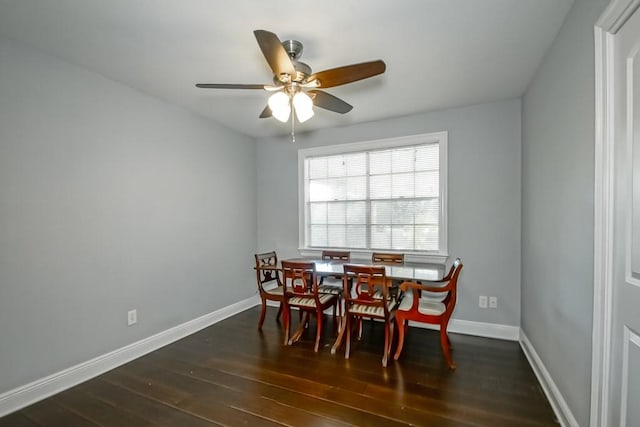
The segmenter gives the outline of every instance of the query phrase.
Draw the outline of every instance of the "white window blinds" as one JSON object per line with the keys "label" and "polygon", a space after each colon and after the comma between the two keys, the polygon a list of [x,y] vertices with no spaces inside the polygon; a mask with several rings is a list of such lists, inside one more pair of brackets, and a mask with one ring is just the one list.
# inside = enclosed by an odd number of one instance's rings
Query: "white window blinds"
{"label": "white window blinds", "polygon": [[338,154],[310,156],[304,158],[305,212],[305,246],[311,248],[339,248],[411,251],[437,251],[441,250],[440,233],[441,220],[440,145],[438,141],[421,144]]}

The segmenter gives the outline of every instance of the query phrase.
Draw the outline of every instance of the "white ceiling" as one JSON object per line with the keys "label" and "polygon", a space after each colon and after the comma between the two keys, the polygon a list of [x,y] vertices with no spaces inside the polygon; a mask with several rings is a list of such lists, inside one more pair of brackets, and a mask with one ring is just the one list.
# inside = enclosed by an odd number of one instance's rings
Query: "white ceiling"
{"label": "white ceiling", "polygon": [[326,0],[320,3],[288,0],[238,0],[234,1],[186,0],[0,0],[0,35],[32,46],[149,94],[186,108],[252,137],[289,133],[289,126],[272,119],[257,119],[270,93],[258,90],[216,90],[195,88],[194,83],[271,83],[272,74],[254,39],[253,29],[265,29],[276,33],[281,40],[294,39],[304,42],[302,60],[316,71],[382,58],[387,64],[387,73],[369,79],[325,90],[353,105],[354,109],[345,116],[317,108],[315,117],[299,127],[299,131],[350,124],[517,97],[523,94],[544,54],[556,35],[574,0]]}

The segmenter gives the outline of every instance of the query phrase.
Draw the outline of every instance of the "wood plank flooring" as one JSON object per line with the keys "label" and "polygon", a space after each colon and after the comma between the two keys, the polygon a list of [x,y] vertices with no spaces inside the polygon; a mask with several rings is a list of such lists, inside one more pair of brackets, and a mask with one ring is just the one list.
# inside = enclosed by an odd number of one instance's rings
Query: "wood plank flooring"
{"label": "wood plank flooring", "polygon": [[554,415],[518,343],[450,334],[458,370],[450,372],[442,358],[437,331],[410,328],[401,359],[382,369],[381,358],[384,331],[380,324],[365,322],[362,341],[354,342],[350,359],[344,360],[344,346],[337,355],[329,354],[335,331],[331,316],[326,316],[329,326],[325,328],[324,347],[317,354],[313,352],[314,330],[306,332],[301,342],[289,347],[283,347],[283,327],[275,321],[276,309],[270,308],[262,332],[256,329],[259,309],[253,308],[87,382],[0,419],[0,426],[189,426],[212,425],[235,426],[401,426],[557,426]]}

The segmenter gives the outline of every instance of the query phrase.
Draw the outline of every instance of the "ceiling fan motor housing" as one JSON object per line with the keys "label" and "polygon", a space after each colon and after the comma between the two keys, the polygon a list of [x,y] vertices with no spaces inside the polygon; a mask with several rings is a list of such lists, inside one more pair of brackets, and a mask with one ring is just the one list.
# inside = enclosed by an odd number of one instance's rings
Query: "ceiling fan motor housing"
{"label": "ceiling fan motor housing", "polygon": [[303,48],[303,44],[296,40],[286,40],[281,43],[292,60],[298,59],[302,54]]}
{"label": "ceiling fan motor housing", "polygon": [[311,75],[312,71],[310,66],[305,63],[298,61],[302,54],[303,50],[303,44],[296,40],[286,40],[281,43],[287,53],[291,59],[297,74],[296,76],[290,76],[291,81],[298,82],[303,82],[307,77]]}

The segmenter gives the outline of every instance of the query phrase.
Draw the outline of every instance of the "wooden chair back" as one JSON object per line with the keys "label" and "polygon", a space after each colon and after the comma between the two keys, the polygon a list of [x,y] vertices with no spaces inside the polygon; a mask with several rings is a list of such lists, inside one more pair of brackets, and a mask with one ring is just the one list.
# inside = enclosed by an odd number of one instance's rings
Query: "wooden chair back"
{"label": "wooden chair back", "polygon": [[318,291],[318,286],[315,265],[313,262],[298,261],[282,261],[282,281],[284,285],[286,295],[317,297]]}
{"label": "wooden chair back", "polygon": [[404,263],[404,254],[398,253],[378,253],[374,252],[372,255],[372,262],[377,263],[375,262],[394,263],[400,264]]}
{"label": "wooden chair back", "polygon": [[276,281],[279,286],[282,285],[279,274],[278,267],[278,260],[275,250],[270,252],[255,254],[255,266],[258,286],[260,293],[265,292],[264,285],[271,282]]}
{"label": "wooden chair back", "polygon": [[348,262],[350,261],[350,253],[351,252],[347,251],[322,250],[322,260],[336,260]]}

